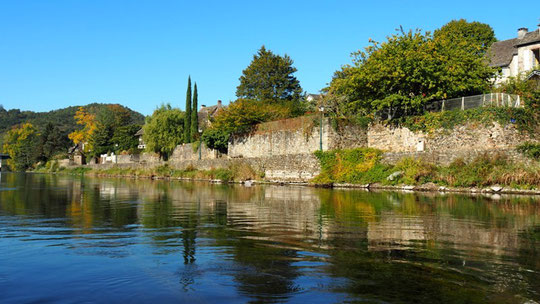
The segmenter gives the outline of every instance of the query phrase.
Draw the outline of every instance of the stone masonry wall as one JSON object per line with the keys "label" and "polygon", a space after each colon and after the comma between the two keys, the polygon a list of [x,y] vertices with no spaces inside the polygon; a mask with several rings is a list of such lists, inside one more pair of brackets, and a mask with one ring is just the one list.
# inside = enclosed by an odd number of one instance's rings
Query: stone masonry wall
{"label": "stone masonry wall", "polygon": [[[302,117],[261,124],[260,124],[254,132],[247,134],[234,136],[229,143],[229,157],[234,158],[264,157],[280,155],[311,154],[320,149],[321,136],[320,120],[315,116]],[[328,119],[324,119],[322,130],[322,147],[324,151],[328,150],[348,148],[363,147],[367,146],[367,129],[350,124],[341,125],[335,130]]]}
{"label": "stone masonry wall", "polygon": [[[387,163],[395,163],[405,157],[419,158],[434,164],[446,165],[458,158],[468,160],[483,154],[505,154],[510,160],[524,162],[528,161],[514,149],[525,141],[538,141],[538,139],[519,131],[512,125],[503,126],[497,123],[486,126],[478,123],[469,123],[451,130],[438,130],[432,133],[414,132],[406,128],[399,128],[375,124],[366,129],[352,124],[339,123],[337,128],[332,127],[330,121],[326,119],[323,123],[323,150],[338,149],[347,149],[359,147],[370,147],[384,150],[383,161]],[[180,145],[175,150],[167,163],[173,168],[180,169],[191,167],[203,170],[231,167],[239,163],[247,164],[258,172],[264,173],[265,179],[287,181],[308,181],[317,175],[320,170],[319,162],[312,152],[319,150],[320,136],[320,126],[314,116],[261,124],[250,134],[232,137],[229,146],[229,155],[220,155],[216,151],[203,147],[201,160],[198,160],[198,152],[189,145]],[[165,164],[156,154],[142,153],[136,161],[132,159],[121,164],[93,165],[97,168],[105,168],[113,166],[143,168],[151,168]]]}
{"label": "stone masonry wall", "polygon": [[[177,146],[174,150],[169,159],[169,161],[174,162],[179,162],[187,160],[199,160],[199,150],[194,148],[192,144],[183,144]],[[215,159],[221,156],[217,150],[210,149],[203,144],[201,151],[201,159]]]}

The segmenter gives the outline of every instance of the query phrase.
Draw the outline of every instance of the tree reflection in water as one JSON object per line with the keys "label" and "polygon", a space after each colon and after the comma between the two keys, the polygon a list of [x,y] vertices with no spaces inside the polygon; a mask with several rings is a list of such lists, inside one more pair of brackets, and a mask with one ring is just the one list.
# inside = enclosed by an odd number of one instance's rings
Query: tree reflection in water
{"label": "tree reflection in water", "polygon": [[[9,229],[0,230],[0,237],[19,237],[16,231],[24,231],[28,234],[61,234],[62,240],[49,246],[63,246],[82,255],[99,249],[99,253],[118,258],[136,256],[145,269],[164,269],[157,275],[161,281],[169,282],[168,275],[174,276],[180,290],[185,293],[218,297],[229,293],[231,301],[240,299],[265,302],[304,301],[314,296],[322,302],[349,301],[427,302],[510,302],[540,299],[540,204],[537,197],[451,195],[353,191],[271,186],[245,187],[161,181],[88,178],[54,175],[3,174],[0,183],[0,215]],[[123,248],[122,256],[110,248]],[[211,285],[217,290],[208,291]]]}

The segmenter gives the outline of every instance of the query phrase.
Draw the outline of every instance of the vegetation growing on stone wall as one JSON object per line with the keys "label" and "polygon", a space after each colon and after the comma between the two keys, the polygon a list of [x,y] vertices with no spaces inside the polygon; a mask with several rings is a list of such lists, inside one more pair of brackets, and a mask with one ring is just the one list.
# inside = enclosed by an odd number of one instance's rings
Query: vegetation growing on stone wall
{"label": "vegetation growing on stone wall", "polygon": [[220,180],[224,182],[233,181],[239,181],[260,179],[263,175],[255,170],[247,164],[241,162],[233,163],[226,168],[218,168],[207,170],[199,170],[192,166],[180,170],[171,167],[167,164],[160,166],[146,169],[142,168],[125,168],[117,166],[106,169],[94,169],[87,167],[81,167],[69,168],[59,167],[57,161],[51,161],[35,170],[35,172],[44,173],[84,174],[92,176],[136,177],[155,178],[175,178]]}
{"label": "vegetation growing on stone wall", "polygon": [[316,151],[314,155],[319,159],[321,167],[321,173],[312,182],[318,184],[343,183],[347,183],[364,184],[378,182],[382,182],[391,172],[391,166],[383,165],[380,161],[381,151],[376,149],[368,148],[357,148],[359,149],[323,151]]}
{"label": "vegetation growing on stone wall", "polygon": [[535,163],[531,165],[515,164],[503,156],[493,155],[495,156],[481,155],[470,161],[459,159],[447,166],[437,166],[412,158],[404,158],[395,165],[386,165],[381,163],[381,151],[367,148],[329,151],[315,153],[321,164],[321,172],[312,182],[316,184],[349,183],[358,184],[379,183],[383,185],[422,185],[430,183],[441,186],[464,187],[484,187],[498,184],[518,188],[540,187],[540,163]]}
{"label": "vegetation growing on stone wall", "polygon": [[533,159],[540,160],[540,144],[538,143],[525,142],[516,148],[521,153]]}
{"label": "vegetation growing on stone wall", "polygon": [[457,126],[472,122],[480,123],[485,125],[489,125],[494,122],[498,122],[502,125],[513,124],[521,131],[528,132],[534,135],[539,125],[538,121],[531,119],[531,114],[529,110],[524,108],[498,107],[481,107],[462,111],[452,111],[432,112],[417,116],[411,116],[401,119],[400,124],[408,128],[412,131],[417,131],[432,132],[438,129],[446,129],[451,130]]}

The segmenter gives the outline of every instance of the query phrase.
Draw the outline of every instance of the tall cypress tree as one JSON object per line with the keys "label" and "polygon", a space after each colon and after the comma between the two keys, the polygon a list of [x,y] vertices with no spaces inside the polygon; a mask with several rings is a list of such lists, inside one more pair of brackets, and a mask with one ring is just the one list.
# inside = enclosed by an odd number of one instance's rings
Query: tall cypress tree
{"label": "tall cypress tree", "polygon": [[184,124],[184,142],[187,143],[191,142],[191,90],[191,80],[189,76],[188,79],[188,86],[186,94],[186,106]]}
{"label": "tall cypress tree", "polygon": [[194,86],[193,97],[192,111],[191,116],[191,131],[192,141],[196,140],[198,136],[198,107],[198,98],[197,85],[195,82]]}

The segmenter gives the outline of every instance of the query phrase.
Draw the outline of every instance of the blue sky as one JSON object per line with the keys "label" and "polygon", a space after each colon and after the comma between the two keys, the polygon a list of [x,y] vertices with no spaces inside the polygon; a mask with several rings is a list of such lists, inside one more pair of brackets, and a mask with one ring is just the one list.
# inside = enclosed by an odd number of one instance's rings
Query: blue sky
{"label": "blue sky", "polygon": [[493,27],[498,39],[514,38],[518,27],[538,28],[540,5],[532,1],[528,2],[529,9],[521,9],[506,1],[253,1],[204,1],[126,0],[6,1],[0,0],[0,102],[6,109],[17,108],[26,110],[43,111],[95,102],[123,104],[148,116],[160,104],[166,102],[184,109],[186,85],[188,74],[199,86],[199,104],[214,105],[219,98],[226,103],[235,98],[235,92],[241,72],[250,62],[254,53],[263,45],[278,54],[288,54],[293,59],[298,70],[296,75],[305,91],[315,94],[329,82],[334,71],[342,65],[350,62],[350,53],[366,46],[369,39],[382,40],[401,25],[406,29],[417,28],[433,30],[453,19],[463,18],[488,23]]}

